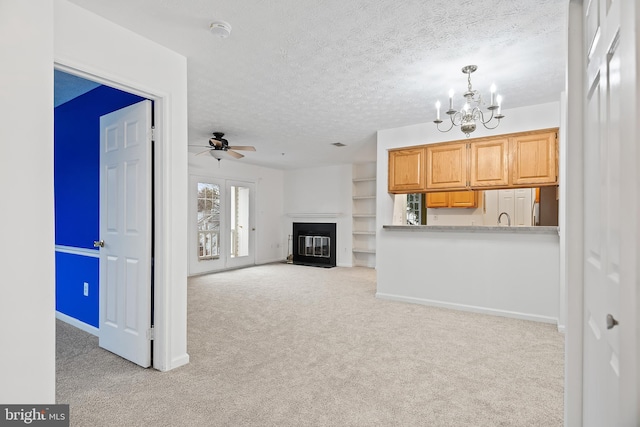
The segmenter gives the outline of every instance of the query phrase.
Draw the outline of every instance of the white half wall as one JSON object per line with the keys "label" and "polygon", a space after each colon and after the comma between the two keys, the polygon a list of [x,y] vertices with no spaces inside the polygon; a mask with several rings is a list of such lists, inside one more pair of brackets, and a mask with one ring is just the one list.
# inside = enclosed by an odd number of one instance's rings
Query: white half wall
{"label": "white half wall", "polygon": [[0,55],[2,62],[0,69],[0,114],[2,118],[0,129],[0,190],[3,206],[0,210],[0,233],[4,243],[0,249],[2,264],[0,271],[0,332],[2,347],[0,354],[0,401],[4,404],[55,404],[55,299],[53,149],[53,0],[43,0],[35,4],[21,0],[3,0],[0,4]]}
{"label": "white half wall", "polygon": [[[280,261],[284,261],[286,257],[287,241],[283,234],[282,226],[283,208],[283,193],[284,171],[244,163],[240,160],[230,160],[224,159],[219,162],[209,155],[205,154],[200,156],[190,155],[189,160],[189,175],[216,179],[241,181],[255,183],[256,189],[256,219],[255,264],[262,264]],[[221,270],[212,262],[212,268],[199,268],[191,267],[194,263],[190,260],[190,275],[206,273]],[[189,242],[190,248],[194,248],[197,244],[195,233],[189,232]],[[195,230],[195,214],[189,218],[189,230]],[[190,198],[189,203],[192,209],[195,209],[196,199]],[[196,256],[193,252],[191,256]]]}
{"label": "white half wall", "polygon": [[284,212],[283,227],[285,243],[292,232],[292,222],[304,222],[317,223],[324,222],[336,222],[337,246],[336,262],[338,266],[349,267],[353,266],[352,249],[352,182],[353,170],[352,164],[310,168],[284,171]]}
{"label": "white half wall", "polygon": [[[156,249],[155,258],[155,313],[154,368],[161,370],[169,370],[188,363],[189,359],[186,346],[187,308],[186,280],[187,276],[187,238],[186,234],[187,214],[187,69],[186,58],[164,47],[65,0],[54,0],[54,61],[66,70],[153,99],[156,119],[155,234]],[[53,62],[49,61],[48,79],[52,76]],[[37,117],[29,110],[30,118]]]}
{"label": "white half wall", "polygon": [[558,278],[559,274],[559,238],[557,234],[534,234],[455,231],[419,231],[383,229],[377,236],[380,242],[377,263],[377,296],[383,298],[551,323],[557,323],[559,308]]}

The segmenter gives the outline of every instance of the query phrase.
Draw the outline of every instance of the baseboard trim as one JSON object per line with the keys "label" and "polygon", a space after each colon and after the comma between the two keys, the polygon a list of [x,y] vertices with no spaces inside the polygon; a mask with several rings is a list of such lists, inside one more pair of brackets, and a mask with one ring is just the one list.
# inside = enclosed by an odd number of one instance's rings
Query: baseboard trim
{"label": "baseboard trim", "polygon": [[377,298],[396,301],[412,303],[424,305],[484,314],[534,321],[544,323],[558,324],[558,319],[550,317],[532,314],[475,306],[420,298],[410,297],[398,295],[382,293],[377,292],[376,295]]}
{"label": "baseboard trim", "polygon": [[56,311],[56,319],[60,320],[95,336],[99,336],[99,329],[91,325],[85,323],[81,321],[58,311]]}
{"label": "baseboard trim", "polygon": [[255,262],[255,265],[263,265],[275,263],[285,263],[287,259],[283,258],[276,258],[278,259],[264,260],[260,260]]}
{"label": "baseboard trim", "polygon": [[[189,354],[186,353],[182,355],[172,359],[171,361],[171,365],[165,369],[159,369],[160,371],[167,371],[175,369],[188,364],[190,360]],[[158,369],[155,366],[153,367],[157,369]]]}

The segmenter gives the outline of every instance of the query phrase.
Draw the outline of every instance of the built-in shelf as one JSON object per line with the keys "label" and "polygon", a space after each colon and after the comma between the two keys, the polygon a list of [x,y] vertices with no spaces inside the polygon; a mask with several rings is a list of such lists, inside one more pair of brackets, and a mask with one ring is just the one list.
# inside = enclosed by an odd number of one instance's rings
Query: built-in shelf
{"label": "built-in shelf", "polygon": [[363,248],[354,248],[351,250],[355,253],[360,253],[375,254],[375,249]]}
{"label": "built-in shelf", "polygon": [[374,231],[376,226],[376,162],[369,162],[371,163],[353,164],[352,189],[353,209],[352,214],[353,222],[352,241],[353,265],[358,266],[375,267],[375,263],[376,231]]}

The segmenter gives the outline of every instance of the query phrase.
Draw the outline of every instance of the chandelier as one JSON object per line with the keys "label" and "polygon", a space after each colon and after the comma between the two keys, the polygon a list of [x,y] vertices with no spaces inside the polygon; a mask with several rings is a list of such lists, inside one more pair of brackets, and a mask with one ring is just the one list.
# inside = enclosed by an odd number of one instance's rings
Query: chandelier
{"label": "chandelier", "polygon": [[496,94],[496,88],[494,83],[491,87],[491,102],[487,109],[491,114],[489,118],[485,121],[485,113],[480,109],[484,105],[481,95],[478,90],[473,90],[471,82],[471,74],[477,70],[477,65],[468,65],[462,68],[462,73],[467,74],[468,86],[468,90],[462,95],[465,99],[465,103],[461,110],[457,111],[453,109],[453,98],[454,92],[452,88],[449,92],[449,110],[445,112],[450,118],[451,124],[448,129],[442,130],[439,125],[444,122],[440,118],[440,110],[441,106],[440,101],[436,101],[436,120],[434,120],[439,131],[444,132],[448,132],[455,126],[459,126],[461,130],[467,137],[476,130],[476,122],[481,123],[486,129],[495,129],[499,124],[501,119],[505,117],[501,112],[501,107],[502,97]]}

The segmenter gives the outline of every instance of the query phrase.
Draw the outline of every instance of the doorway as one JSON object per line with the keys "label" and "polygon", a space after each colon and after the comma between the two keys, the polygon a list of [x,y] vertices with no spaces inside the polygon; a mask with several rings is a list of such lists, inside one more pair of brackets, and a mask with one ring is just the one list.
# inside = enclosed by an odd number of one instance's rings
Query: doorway
{"label": "doorway", "polygon": [[236,181],[192,174],[189,185],[189,238],[189,275],[195,275],[248,266],[255,264],[255,184],[251,182]]}
{"label": "doorway", "polygon": [[[93,244],[104,239],[104,234],[100,229],[100,222],[104,217],[99,208],[114,204],[101,201],[100,175],[104,168],[100,166],[101,151],[100,146],[100,117],[117,110],[145,101],[149,106],[145,109],[149,128],[153,116],[151,102],[143,97],[60,70],[55,70],[54,135],[54,166],[56,270],[56,318],[100,337],[100,305],[106,298],[103,278],[99,272],[105,261],[100,259],[100,249]],[[136,184],[142,190],[139,195],[150,201],[149,216],[152,212],[153,155],[146,154],[147,169]],[[145,305],[151,306],[153,294],[151,288],[153,274],[150,257],[145,263],[147,295]],[[153,251],[153,221],[151,216],[143,225],[149,230],[142,244]],[[153,317],[150,308],[139,314],[145,321],[152,321]],[[144,329],[146,351],[150,353],[151,344]],[[151,149],[151,144],[145,141],[149,154]],[[127,314],[136,314],[129,306]],[[129,130],[133,130],[132,121],[128,126]]]}

